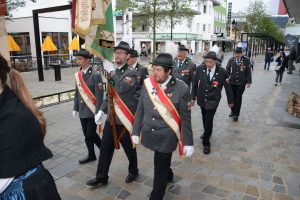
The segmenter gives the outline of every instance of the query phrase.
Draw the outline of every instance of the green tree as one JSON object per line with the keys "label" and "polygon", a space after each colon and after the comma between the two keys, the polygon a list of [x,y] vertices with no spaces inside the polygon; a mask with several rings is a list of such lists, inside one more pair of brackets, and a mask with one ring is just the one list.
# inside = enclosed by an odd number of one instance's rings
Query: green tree
{"label": "green tree", "polygon": [[[122,3],[122,0],[118,0],[117,3],[117,8],[122,8],[123,4],[123,11],[130,7],[134,10],[134,16],[139,20],[133,19],[133,24],[140,22],[148,21],[152,31],[153,53],[153,60],[156,54],[156,31],[159,24],[167,22],[169,24],[170,24],[168,28],[171,28],[171,34],[175,25],[181,23],[183,18],[189,18],[198,13],[190,9],[191,0],[171,0],[173,1],[167,0],[138,0],[140,1],[127,0]],[[118,1],[120,2],[118,5]]]}
{"label": "green tree", "polygon": [[283,42],[284,38],[284,36],[277,25],[272,21],[271,17],[267,14],[266,10],[266,6],[263,0],[252,0],[249,5],[249,6],[246,11],[247,27],[249,32],[256,33],[267,33],[271,35],[272,37],[281,42]]}

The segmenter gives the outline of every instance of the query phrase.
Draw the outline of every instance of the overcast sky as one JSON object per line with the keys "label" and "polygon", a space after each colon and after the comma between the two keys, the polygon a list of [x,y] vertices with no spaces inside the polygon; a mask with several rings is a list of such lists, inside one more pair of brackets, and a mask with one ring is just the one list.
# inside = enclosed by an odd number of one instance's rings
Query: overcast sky
{"label": "overcast sky", "polygon": [[[232,2],[232,9],[234,13],[236,13],[240,11],[245,11],[246,9],[249,5],[249,2],[252,0],[228,0],[228,2]],[[269,11],[269,4],[270,4],[269,2],[274,0],[262,0],[266,3],[267,7],[267,11]]]}

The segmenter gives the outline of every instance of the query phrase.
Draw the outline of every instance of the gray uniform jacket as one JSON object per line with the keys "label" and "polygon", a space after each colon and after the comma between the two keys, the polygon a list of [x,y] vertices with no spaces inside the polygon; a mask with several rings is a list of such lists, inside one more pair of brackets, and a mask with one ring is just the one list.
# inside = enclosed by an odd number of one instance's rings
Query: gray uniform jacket
{"label": "gray uniform jacket", "polygon": [[[138,102],[137,98],[135,96],[136,89],[137,83],[137,73],[136,71],[129,68],[127,64],[125,64],[122,68],[118,69],[117,69],[112,77],[108,79],[108,84],[112,85],[128,108],[132,113],[134,115]],[[100,109],[105,113],[109,114],[110,107],[109,109],[108,97],[106,93],[104,100],[104,101]],[[118,117],[116,115],[116,124],[118,125],[122,125],[122,123]],[[107,118],[108,122],[110,120],[110,116],[108,116]],[[131,80],[130,81],[126,80],[126,79],[130,78]]]}
{"label": "gray uniform jacket", "polygon": [[138,63],[137,64],[135,68],[135,69],[137,72],[137,80],[138,82],[136,92],[136,97],[138,98],[140,97],[140,93],[145,79],[149,76],[148,69],[142,65]]}
{"label": "gray uniform jacket", "polygon": [[196,65],[188,58],[187,57],[181,67],[179,67],[179,60],[176,59],[173,63],[173,67],[172,76],[174,76],[174,77],[184,81],[190,88],[194,78],[194,73],[196,70]]}
{"label": "gray uniform jacket", "polygon": [[195,81],[192,90],[192,99],[197,99],[197,104],[203,108],[207,110],[212,110],[217,108],[221,99],[221,92],[224,85],[227,97],[228,104],[232,104],[234,102],[232,90],[229,84],[226,80],[228,77],[226,70],[218,65],[216,65],[215,73],[214,74],[210,84],[207,81],[207,67],[204,65],[200,65],[202,66],[197,67],[195,78]]}
{"label": "gray uniform jacket", "polygon": [[242,56],[240,60],[240,62],[234,57],[229,60],[227,65],[226,68],[229,79],[231,85],[242,85],[251,84],[252,82],[251,70],[250,61],[247,57],[243,56]]}
{"label": "gray uniform jacket", "polygon": [[[103,101],[103,93],[104,95],[103,88],[103,84],[101,76],[98,72],[91,67],[89,67],[88,71],[84,74],[83,72],[83,77],[84,81],[90,90],[94,95],[96,98],[96,107],[95,112],[97,113],[101,106]],[[92,113],[83,100],[80,95],[78,91],[77,85],[76,85],[74,101],[74,106],[73,110],[79,112],[79,117],[82,118],[93,118],[95,114],[96,113]]]}
{"label": "gray uniform jacket", "polygon": [[[149,150],[165,153],[170,153],[176,150],[178,142],[177,136],[164,120],[154,106],[146,90],[145,86],[143,86],[137,110],[135,115],[135,119],[133,129],[133,135],[139,136],[141,135],[142,144],[147,148],[151,149]],[[183,142],[184,146],[193,146],[193,135],[191,125],[191,112],[188,108],[188,103],[190,100],[190,90],[183,81],[173,78],[168,82],[165,92],[172,102],[179,114],[181,121],[183,138]]]}

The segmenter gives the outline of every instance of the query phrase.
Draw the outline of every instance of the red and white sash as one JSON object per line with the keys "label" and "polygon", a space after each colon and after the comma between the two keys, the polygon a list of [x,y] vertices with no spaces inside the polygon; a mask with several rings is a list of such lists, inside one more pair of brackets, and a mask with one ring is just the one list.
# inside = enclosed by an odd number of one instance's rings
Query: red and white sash
{"label": "red and white sash", "polygon": [[[81,97],[87,106],[90,110],[91,112],[95,114],[96,106],[96,98],[92,92],[90,90],[84,81],[82,74],[82,72],[81,70],[76,73],[75,74],[76,86],[77,84],[78,91]],[[97,128],[97,132],[99,135],[102,131],[102,126],[98,125]]]}
{"label": "red and white sash", "polygon": [[167,96],[161,87],[158,85],[153,76],[150,77],[146,79],[145,79],[144,83],[149,96],[152,102],[161,116],[164,120],[174,132],[176,135],[178,139],[178,145],[179,153],[180,157],[183,157],[183,140],[180,117],[176,109],[171,101]]}
{"label": "red and white sash", "polygon": [[116,90],[112,87],[112,89],[114,105],[115,112],[117,116],[130,134],[130,136],[131,136],[133,128],[134,118],[134,116],[123,101],[120,97]]}

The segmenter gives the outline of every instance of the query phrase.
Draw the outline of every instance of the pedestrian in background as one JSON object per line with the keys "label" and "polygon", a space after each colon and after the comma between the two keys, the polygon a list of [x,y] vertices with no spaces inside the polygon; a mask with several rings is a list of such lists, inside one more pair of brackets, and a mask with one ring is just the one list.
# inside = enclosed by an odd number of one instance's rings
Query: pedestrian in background
{"label": "pedestrian in background", "polygon": [[219,46],[219,51],[217,53],[217,57],[220,65],[222,65],[222,63],[224,59],[224,53],[221,46],[220,48]]}
{"label": "pedestrian in background", "polygon": [[293,64],[296,59],[297,55],[296,56],[296,51],[294,45],[292,45],[290,49],[290,50],[288,58],[288,74],[292,74],[293,69],[294,71],[294,66]]}
{"label": "pedestrian in background", "polygon": [[278,80],[280,85],[281,85],[283,74],[285,70],[285,68],[288,68],[288,59],[286,57],[284,52],[280,52],[280,53],[279,57],[274,61],[278,64],[277,65],[275,69],[276,74],[275,83],[274,85],[277,86],[278,82]]}
{"label": "pedestrian in background", "polygon": [[49,149],[45,146],[43,141],[46,133],[46,120],[41,112],[39,111],[31,97],[27,88],[19,73],[15,70],[10,68],[7,61],[0,55],[0,139],[0,200],[61,200],[53,178],[47,169],[44,168],[42,162],[54,156]]}
{"label": "pedestrian in background", "polygon": [[252,55],[251,57],[250,55],[250,65],[253,72],[254,70],[255,62]]}
{"label": "pedestrian in background", "polygon": [[273,60],[272,61],[274,54],[273,56],[273,52],[272,52],[270,47],[269,47],[265,54],[265,61],[264,70],[267,70],[265,69],[269,70],[270,66],[270,64]]}

